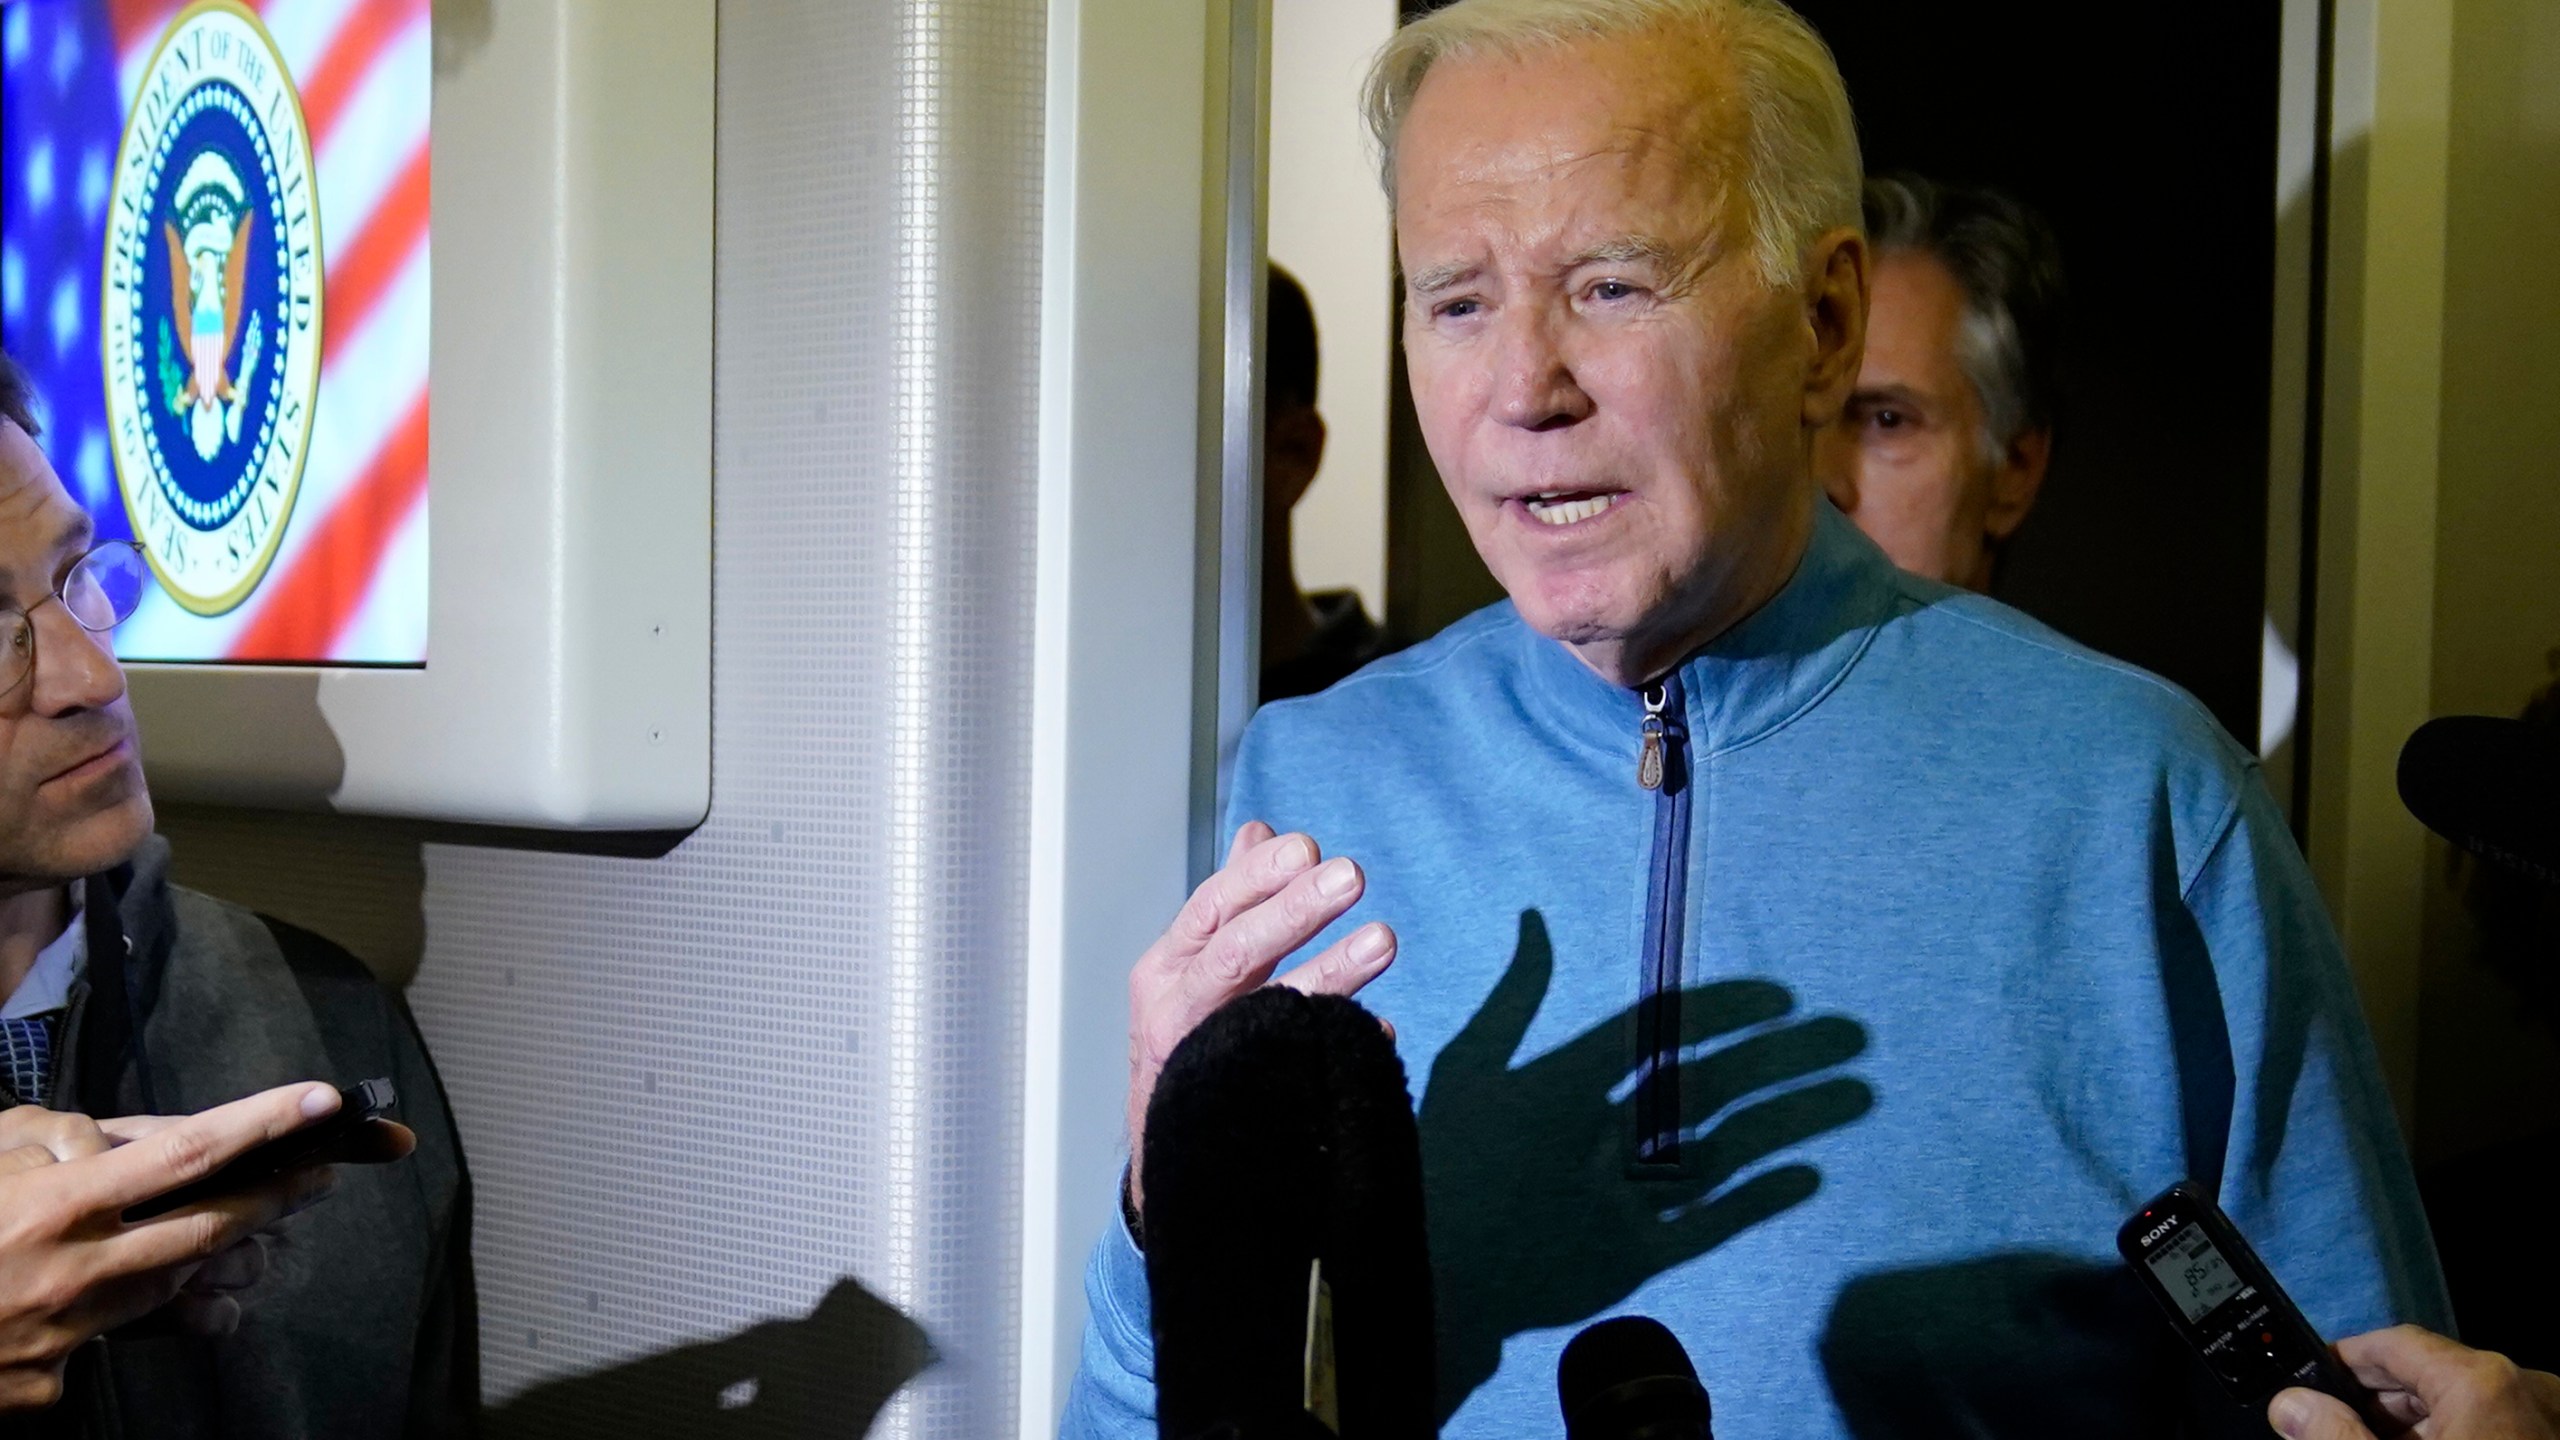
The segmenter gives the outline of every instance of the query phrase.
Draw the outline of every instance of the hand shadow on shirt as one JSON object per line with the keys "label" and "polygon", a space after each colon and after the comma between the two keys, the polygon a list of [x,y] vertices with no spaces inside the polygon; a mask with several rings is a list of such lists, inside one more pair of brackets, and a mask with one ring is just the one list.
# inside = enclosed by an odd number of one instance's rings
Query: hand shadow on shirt
{"label": "hand shadow on shirt", "polygon": [[2198,1361],[2179,1344],[2157,1309],[2122,1265],[2057,1254],[2014,1252],[1859,1277],[1841,1290],[1818,1345],[1822,1365],[1846,1429],[1859,1440],[1934,1440],[1941,1436],[2053,1437],[2093,1440],[2268,1436],[2265,1419],[2231,1402]]}
{"label": "hand shadow on shirt", "polygon": [[[1523,912],[1515,957],[1481,1008],[1435,1059],[1419,1111],[1435,1287],[1441,1420],[1495,1372],[1507,1336],[1584,1322],[1623,1300],[1648,1278],[1707,1253],[1744,1230],[1807,1200],[1821,1183],[1813,1165],[1790,1163],[1740,1177],[1767,1159],[1858,1119],[1873,1107],[1866,1083],[1830,1072],[1865,1049],[1865,1028],[1840,1015],[1786,1022],[1794,998],[1768,980],[1727,981],[1682,991],[1680,1090],[1684,1134],[1680,1165],[1633,1178],[1633,1012],[1613,1018],[1522,1064],[1513,1062],[1551,983],[1555,955],[1541,915]],[[1754,1033],[1702,1054],[1696,1048],[1745,1029]]]}
{"label": "hand shadow on shirt", "polygon": [[936,1360],[930,1341],[917,1323],[849,1278],[840,1280],[804,1318],[764,1321],[735,1334],[532,1387],[486,1415],[485,1433],[493,1440],[540,1440],[569,1435],[610,1434],[628,1440],[813,1440],[864,1435],[892,1396]]}

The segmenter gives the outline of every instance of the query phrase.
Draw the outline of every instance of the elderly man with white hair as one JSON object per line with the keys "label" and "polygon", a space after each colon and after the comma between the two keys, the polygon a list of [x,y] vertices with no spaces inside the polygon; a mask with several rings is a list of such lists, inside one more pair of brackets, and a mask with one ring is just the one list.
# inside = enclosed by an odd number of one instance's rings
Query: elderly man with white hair
{"label": "elderly man with white hair", "polygon": [[[1463,0],[1403,29],[1375,62],[1371,107],[1393,197],[1412,397],[1439,473],[1508,600],[1313,697],[1263,709],[1236,762],[1234,850],[1132,972],[1131,1147],[1142,1153],[1144,1102],[1172,1045],[1223,1000],[1270,981],[1362,997],[1392,1025],[1419,1088],[1445,1434],[1556,1434],[1555,1360],[1577,1327],[1612,1312],[1654,1315],[1688,1344],[1727,1436],[2258,1433],[2174,1344],[2113,1256],[2115,1228],[2142,1200],[2185,1177],[2213,1192],[2326,1334],[2447,1318],[2432,1247],[2349,977],[2303,862],[2248,758],[2189,697],[1985,599],[1899,572],[1822,497],[1810,450],[1857,383],[1869,283],[1854,122],[1828,50],[1777,0]],[[1090,1264],[1091,1318],[1066,1433],[1131,1438],[1154,1429],[1142,1189]]]}

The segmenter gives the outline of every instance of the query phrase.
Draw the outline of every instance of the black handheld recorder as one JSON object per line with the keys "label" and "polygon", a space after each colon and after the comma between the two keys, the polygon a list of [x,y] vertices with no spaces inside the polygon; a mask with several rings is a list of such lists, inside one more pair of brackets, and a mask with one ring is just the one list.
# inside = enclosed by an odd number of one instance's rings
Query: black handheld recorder
{"label": "black handheld recorder", "polygon": [[2378,1437],[2400,1434],[2405,1429],[2383,1414],[2372,1396],[2336,1358],[2212,1198],[2183,1181],[2149,1202],[2118,1230],[2119,1252],[2178,1332],[2239,1403],[2260,1412],[2278,1391],[2298,1386],[2330,1394],[2351,1406]]}

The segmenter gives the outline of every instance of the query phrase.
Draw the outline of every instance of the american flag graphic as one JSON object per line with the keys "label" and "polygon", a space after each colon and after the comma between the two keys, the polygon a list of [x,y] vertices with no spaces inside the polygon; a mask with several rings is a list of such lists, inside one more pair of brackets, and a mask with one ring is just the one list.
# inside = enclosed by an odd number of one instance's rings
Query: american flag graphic
{"label": "american flag graphic", "polygon": [[[142,660],[422,664],[427,656],[428,532],[429,137],[433,63],[430,0],[240,0],[265,26],[300,98],[317,174],[325,301],[317,404],[300,485],[270,566],[248,598],[222,615],[196,615],[156,589],[116,637],[119,655]],[[0,340],[35,382],[46,432],[41,442],[70,491],[95,517],[100,538],[132,538],[109,438],[100,328],[109,192],[125,120],[156,47],[188,7],[184,0],[0,0]]]}

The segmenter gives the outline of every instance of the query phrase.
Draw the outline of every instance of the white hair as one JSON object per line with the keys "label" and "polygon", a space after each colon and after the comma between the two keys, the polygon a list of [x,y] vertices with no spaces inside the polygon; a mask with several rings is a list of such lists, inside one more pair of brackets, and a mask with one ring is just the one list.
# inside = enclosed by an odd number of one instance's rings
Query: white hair
{"label": "white hair", "polygon": [[1862,166],[1851,105],[1830,50],[1811,26],[1780,0],[1460,0],[1404,26],[1375,57],[1368,76],[1363,107],[1380,150],[1382,177],[1392,200],[1397,139],[1405,116],[1429,69],[1443,58],[1489,53],[1513,59],[1546,48],[1666,27],[1703,27],[1723,41],[1739,76],[1747,125],[1745,189],[1752,235],[1763,277],[1773,287],[1795,284],[1814,241],[1834,229],[1860,229]]}

